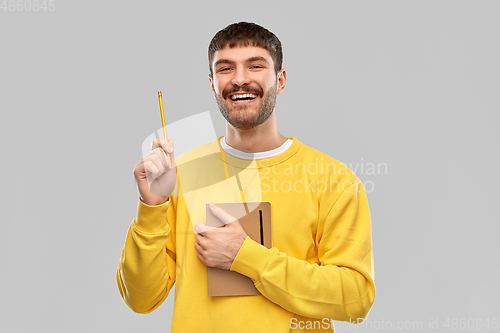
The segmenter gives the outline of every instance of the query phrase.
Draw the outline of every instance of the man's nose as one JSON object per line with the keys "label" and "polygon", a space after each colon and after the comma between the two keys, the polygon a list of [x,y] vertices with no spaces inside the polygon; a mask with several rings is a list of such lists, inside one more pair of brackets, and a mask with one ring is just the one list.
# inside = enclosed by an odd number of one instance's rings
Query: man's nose
{"label": "man's nose", "polygon": [[232,84],[234,85],[241,86],[250,82],[250,79],[248,74],[246,70],[242,68],[237,68],[234,73],[234,75],[232,79]]}

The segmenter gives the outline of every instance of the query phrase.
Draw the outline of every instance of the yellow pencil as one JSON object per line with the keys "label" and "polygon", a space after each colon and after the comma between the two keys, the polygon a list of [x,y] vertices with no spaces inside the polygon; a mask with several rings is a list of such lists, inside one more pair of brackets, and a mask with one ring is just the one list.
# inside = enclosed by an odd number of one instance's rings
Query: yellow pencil
{"label": "yellow pencil", "polygon": [[161,91],[158,91],[159,104],[160,108],[162,124],[164,136],[165,141],[166,140],[168,140],[167,136],[165,119],[164,112],[162,97],[162,95]]}
{"label": "yellow pencil", "polygon": [[[166,140],[168,140],[166,129],[166,124],[165,120],[163,104],[161,91],[158,91],[159,104],[160,108],[161,117],[163,130],[164,138]],[[168,152],[167,154],[167,158],[170,159]]]}

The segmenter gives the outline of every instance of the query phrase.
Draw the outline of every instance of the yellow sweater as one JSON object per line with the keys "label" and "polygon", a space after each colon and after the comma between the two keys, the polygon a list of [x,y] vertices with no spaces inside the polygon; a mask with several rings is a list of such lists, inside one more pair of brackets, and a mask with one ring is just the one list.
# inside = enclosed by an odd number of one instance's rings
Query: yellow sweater
{"label": "yellow sweater", "polygon": [[[282,154],[266,159],[251,161],[236,158],[223,152],[219,144],[220,138],[176,158],[178,169],[178,187],[167,203],[151,207],[139,201],[137,217],[130,226],[117,271],[117,283],[124,301],[135,312],[148,313],[156,309],[166,298],[172,286],[176,283],[171,333],[195,332],[333,332],[333,320],[356,322],[366,317],[373,303],[375,295],[370,215],[366,196],[360,180],[342,163],[293,139],[293,144]],[[268,249],[247,237],[230,269],[251,278],[261,295],[251,296],[209,297],[207,290],[207,267],[197,259],[193,225],[206,219],[206,203],[243,202],[271,201],[273,247]]]}

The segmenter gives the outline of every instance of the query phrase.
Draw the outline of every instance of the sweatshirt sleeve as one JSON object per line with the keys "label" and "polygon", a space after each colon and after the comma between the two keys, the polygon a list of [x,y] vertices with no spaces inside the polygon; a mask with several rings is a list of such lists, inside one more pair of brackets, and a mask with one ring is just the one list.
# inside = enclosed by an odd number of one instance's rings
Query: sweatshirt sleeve
{"label": "sweatshirt sleeve", "polygon": [[334,320],[358,322],[366,317],[374,301],[375,294],[370,214],[367,199],[362,185],[358,180],[340,195],[318,229],[320,237],[318,243],[318,263],[311,263],[291,257],[275,248],[269,249],[247,237],[232,265],[231,269],[251,278],[261,294],[290,312],[310,318],[330,318]]}
{"label": "sweatshirt sleeve", "polygon": [[171,199],[163,204],[156,206],[150,206],[139,200],[137,216],[129,228],[119,263],[116,277],[119,290],[122,297],[127,306],[137,313],[149,313],[159,307],[166,298],[175,281],[175,238],[174,223],[170,224],[166,221],[173,221],[174,215]]}

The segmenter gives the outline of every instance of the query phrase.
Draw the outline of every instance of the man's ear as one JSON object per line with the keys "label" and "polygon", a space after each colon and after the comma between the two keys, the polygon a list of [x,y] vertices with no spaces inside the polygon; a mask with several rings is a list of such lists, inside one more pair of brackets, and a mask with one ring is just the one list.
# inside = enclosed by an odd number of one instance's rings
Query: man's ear
{"label": "man's ear", "polygon": [[282,68],[277,74],[277,92],[275,93],[280,94],[285,88],[287,76],[286,78],[286,70]]}
{"label": "man's ear", "polygon": [[208,78],[210,82],[211,87],[213,94],[214,98],[216,98],[215,90],[214,85],[214,83],[211,75],[209,74],[208,73]]}

